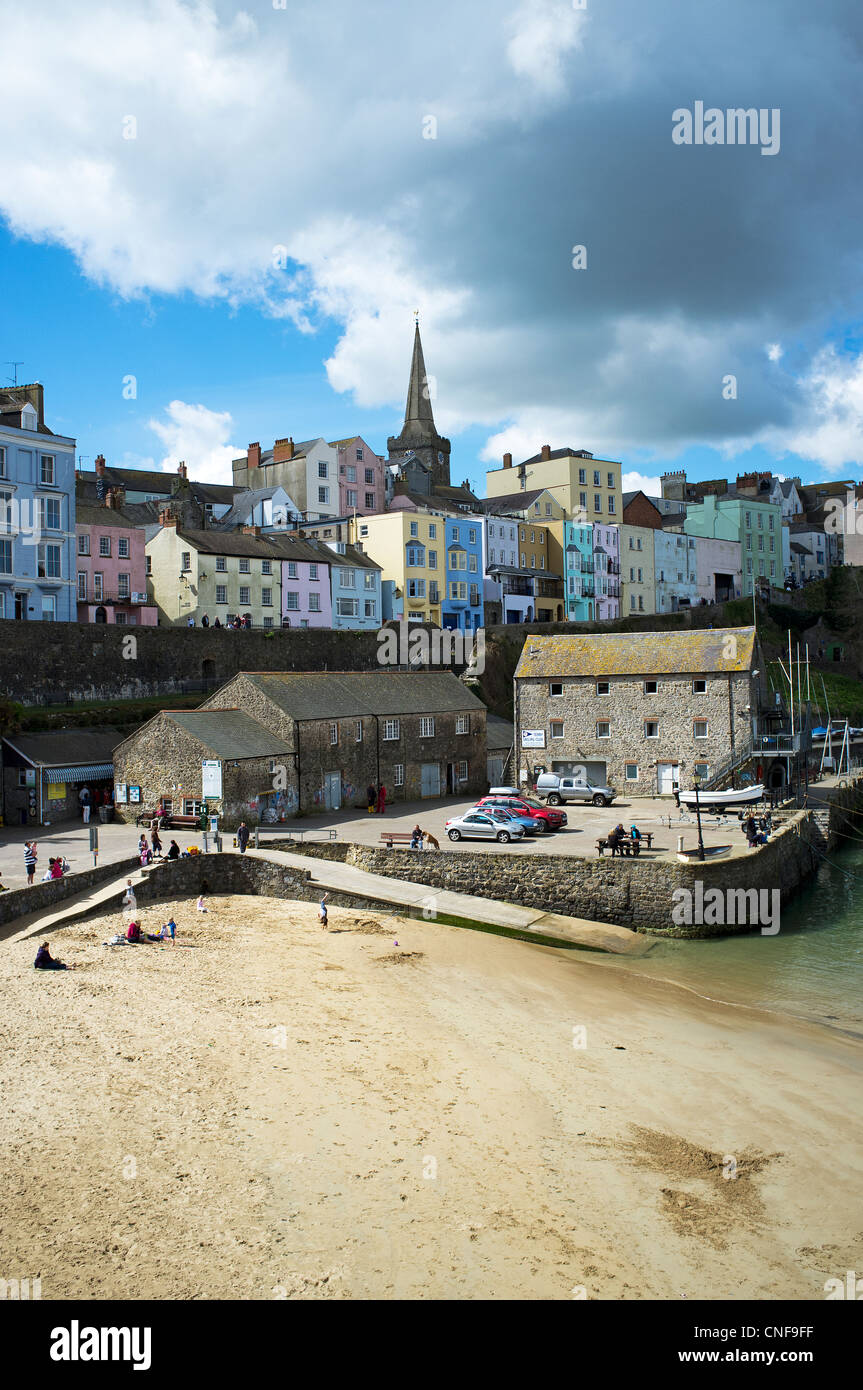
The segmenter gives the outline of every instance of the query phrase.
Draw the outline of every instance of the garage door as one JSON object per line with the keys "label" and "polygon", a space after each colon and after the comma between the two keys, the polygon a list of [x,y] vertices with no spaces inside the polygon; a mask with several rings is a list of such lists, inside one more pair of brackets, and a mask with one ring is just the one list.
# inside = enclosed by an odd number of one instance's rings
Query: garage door
{"label": "garage door", "polygon": [[421,769],[421,794],[423,798],[440,796],[440,769],[438,764],[422,764]]}
{"label": "garage door", "polygon": [[607,763],[603,761],[588,761],[584,762],[562,761],[553,761],[551,767],[552,772],[562,776],[573,776],[579,781],[588,782],[593,785],[607,785]]}

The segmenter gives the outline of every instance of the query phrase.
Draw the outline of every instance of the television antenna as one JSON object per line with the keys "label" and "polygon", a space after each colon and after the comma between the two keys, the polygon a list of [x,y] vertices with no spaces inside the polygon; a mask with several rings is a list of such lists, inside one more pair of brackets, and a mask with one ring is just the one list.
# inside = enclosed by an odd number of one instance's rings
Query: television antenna
{"label": "television antenna", "polygon": [[10,365],[13,366],[13,375],[10,379],[13,386],[17,387],[18,383],[17,378],[17,370],[18,366],[23,365],[23,360],[11,361],[13,360],[7,360],[6,365]]}

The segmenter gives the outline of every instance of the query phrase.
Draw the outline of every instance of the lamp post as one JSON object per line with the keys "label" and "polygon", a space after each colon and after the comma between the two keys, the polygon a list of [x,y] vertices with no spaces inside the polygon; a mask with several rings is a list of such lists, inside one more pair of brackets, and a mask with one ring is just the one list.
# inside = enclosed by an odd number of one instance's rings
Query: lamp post
{"label": "lamp post", "polygon": [[694,781],[695,803],[698,835],[698,857],[700,861],[704,861],[705,855],[700,814],[699,791],[699,779],[696,777]]}

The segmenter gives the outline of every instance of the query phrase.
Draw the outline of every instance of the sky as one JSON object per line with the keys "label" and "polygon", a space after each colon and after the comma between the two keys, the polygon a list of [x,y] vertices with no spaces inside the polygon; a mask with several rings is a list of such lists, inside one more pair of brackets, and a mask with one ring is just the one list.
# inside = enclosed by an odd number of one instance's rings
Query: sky
{"label": "sky", "polygon": [[[417,309],[437,426],[452,439],[452,480],[484,489],[484,472],[510,450],[516,459],[567,445],[623,462],[624,486],[657,491],[661,473],[683,468],[693,480],[771,467],[783,476],[859,478],[863,413],[863,182],[860,178],[863,9],[850,0],[452,0],[437,0],[433,10],[394,0],[214,0],[46,0],[37,8],[0,0],[4,60],[0,114],[0,378],[44,383],[48,427],[76,438],[83,467],[102,452],[112,464],[172,469],[184,458],[192,476],[230,482],[230,461],[252,442],[361,434],[380,454],[401,425]],[[750,143],[731,143],[724,112],[735,107],[764,113]],[[699,144],[676,139],[696,104],[723,114]]]}

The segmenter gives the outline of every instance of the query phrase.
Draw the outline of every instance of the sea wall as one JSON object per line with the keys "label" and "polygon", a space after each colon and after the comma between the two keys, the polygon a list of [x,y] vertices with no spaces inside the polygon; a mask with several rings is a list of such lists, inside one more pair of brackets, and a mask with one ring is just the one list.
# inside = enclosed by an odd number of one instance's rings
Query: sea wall
{"label": "sea wall", "polygon": [[820,833],[809,810],[798,812],[759,849],[704,863],[682,863],[672,857],[627,859],[487,852],[386,850],[357,844],[323,844],[289,845],[292,852],[346,863],[373,873],[406,879],[422,885],[616,925],[651,934],[680,937],[708,937],[750,930],[750,916],[739,923],[682,923],[674,918],[681,913],[679,889],[688,889],[694,903],[712,888],[723,892],[777,890],[784,903],[813,875],[823,860],[816,843]]}
{"label": "sea wall", "polygon": [[[64,878],[15,889],[0,894],[0,928],[27,914],[43,911],[50,911],[77,893],[98,885],[122,874],[130,874],[141,866],[136,855],[126,860],[115,861],[85,870],[68,874]],[[39,872],[44,872],[47,864],[47,858],[40,865]]]}

